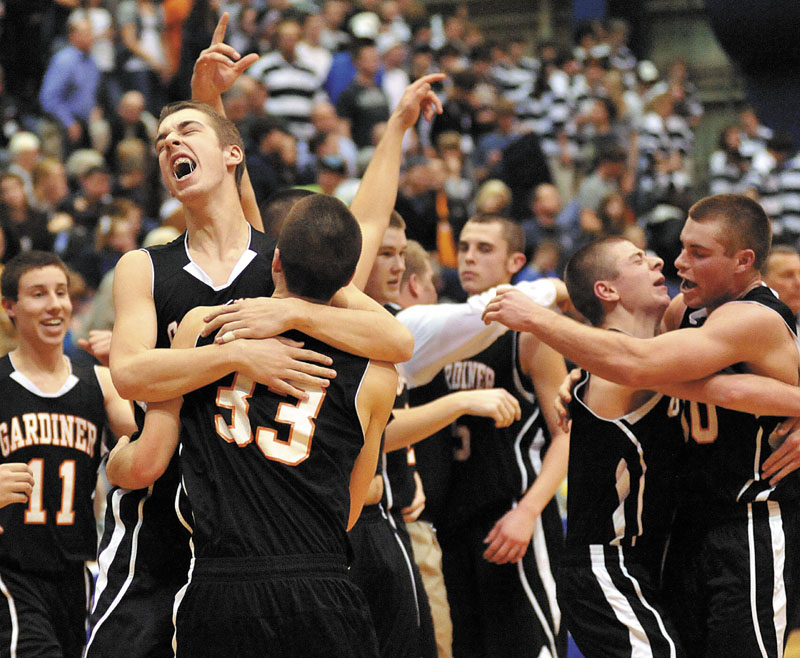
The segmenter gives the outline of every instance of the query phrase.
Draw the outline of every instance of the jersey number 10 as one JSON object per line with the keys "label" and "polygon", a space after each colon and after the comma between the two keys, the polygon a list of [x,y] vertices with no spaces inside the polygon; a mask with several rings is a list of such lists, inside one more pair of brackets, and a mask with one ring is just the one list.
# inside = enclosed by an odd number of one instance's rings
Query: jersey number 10
{"label": "jersey number 10", "polygon": [[[278,431],[269,427],[257,426],[255,434],[255,443],[267,459],[290,465],[298,465],[308,457],[315,429],[314,420],[319,413],[326,394],[325,390],[321,388],[307,390],[309,397],[307,401],[299,401],[295,404],[280,402],[274,421],[290,425],[289,438],[285,441],[278,439]],[[219,407],[231,410],[231,421],[229,425],[221,414],[215,414],[215,426],[217,434],[227,442],[243,447],[250,444],[254,438],[249,415],[249,400],[255,388],[255,382],[249,378],[237,373],[230,387],[220,387],[217,392],[216,402]]]}

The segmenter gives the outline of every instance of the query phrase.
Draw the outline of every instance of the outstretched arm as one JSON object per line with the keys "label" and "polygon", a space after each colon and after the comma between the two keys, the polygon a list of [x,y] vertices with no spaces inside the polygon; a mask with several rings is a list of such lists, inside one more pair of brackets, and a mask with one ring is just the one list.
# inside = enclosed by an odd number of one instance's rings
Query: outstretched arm
{"label": "outstretched arm", "polygon": [[436,114],[442,112],[442,104],[431,88],[431,84],[443,80],[446,75],[437,73],[422,77],[407,87],[400,101],[388,121],[386,130],[377,147],[350,207],[351,211],[359,222],[362,232],[362,252],[353,282],[360,291],[366,284],[396,200],[402,153],[402,142],[405,132],[416,124],[421,112],[429,122]]}
{"label": "outstretched arm", "polygon": [[[210,46],[201,52],[195,64],[191,82],[192,98],[206,103],[212,107],[222,116],[226,116],[221,94],[229,90],[234,83],[246,69],[258,60],[258,55],[252,53],[243,57],[232,47],[223,42],[229,17],[227,12],[221,16],[213,34]],[[263,231],[263,224],[253,188],[246,168],[241,183],[241,203],[246,219],[254,228]]]}
{"label": "outstretched arm", "polygon": [[[410,389],[426,384],[448,363],[470,357],[489,347],[498,337],[507,331],[507,327],[499,323],[485,324],[480,317],[499,288],[493,288],[478,295],[471,296],[464,304],[416,305],[403,310],[396,316],[411,332],[414,338],[414,353],[410,360],[402,364],[401,369]],[[522,282],[514,286],[539,304],[549,307],[568,299],[564,283],[556,279],[541,279],[533,282]]]}
{"label": "outstretched arm", "polygon": [[385,451],[388,452],[409,446],[430,436],[464,415],[493,418],[496,427],[506,427],[520,418],[520,406],[516,398],[503,388],[452,392],[428,403],[414,407],[393,409],[393,420],[387,426],[385,432]]}
{"label": "outstretched arm", "polygon": [[[514,329],[532,333],[569,359],[592,373],[619,384],[642,389],[654,389],[661,385],[700,379],[714,374],[735,363],[744,362],[761,362],[772,353],[780,354],[787,338],[785,328],[772,312],[754,304],[728,304],[717,308],[700,328],[679,329],[651,338],[643,339],[584,325],[549,311],[533,303],[516,291],[502,290],[487,306],[484,316],[485,322],[498,321]],[[752,339],[753,334],[759,336],[758,342]]]}

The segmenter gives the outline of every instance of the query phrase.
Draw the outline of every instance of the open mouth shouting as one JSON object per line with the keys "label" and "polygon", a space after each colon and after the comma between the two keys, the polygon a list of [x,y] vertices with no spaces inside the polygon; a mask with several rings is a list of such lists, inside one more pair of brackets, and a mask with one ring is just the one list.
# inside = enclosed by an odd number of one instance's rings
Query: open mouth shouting
{"label": "open mouth shouting", "polygon": [[685,292],[693,289],[697,287],[696,283],[687,279],[682,279],[680,287],[680,292]]}
{"label": "open mouth shouting", "polygon": [[196,164],[193,160],[186,156],[180,156],[173,161],[172,166],[173,174],[177,180],[181,180],[189,176],[196,168]]}

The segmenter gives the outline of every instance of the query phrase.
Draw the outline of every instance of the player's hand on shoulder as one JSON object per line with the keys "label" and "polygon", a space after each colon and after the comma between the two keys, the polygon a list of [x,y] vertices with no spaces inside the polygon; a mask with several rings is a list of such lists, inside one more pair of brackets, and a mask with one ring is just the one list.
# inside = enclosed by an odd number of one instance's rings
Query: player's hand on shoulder
{"label": "player's hand on shoulder", "polygon": [[518,506],[505,513],[497,522],[484,540],[488,546],[482,557],[488,561],[498,564],[503,564],[511,562],[515,563],[523,558],[531,541],[535,519],[531,519],[529,513],[523,508]]}
{"label": "player's hand on shoulder", "polygon": [[553,402],[556,413],[558,417],[558,426],[565,432],[569,432],[571,419],[568,406],[572,399],[572,390],[576,384],[580,381],[581,375],[581,369],[575,368],[569,372],[559,387],[557,395]]}
{"label": "player's hand on shoulder", "polygon": [[15,503],[26,503],[34,485],[34,479],[32,470],[26,463],[5,463],[0,465],[0,507]]}
{"label": "player's hand on shoulder", "polygon": [[506,390],[501,388],[483,389],[465,392],[468,396],[468,413],[475,416],[486,417],[493,419],[496,427],[500,428],[509,426],[516,420],[521,419],[521,410],[519,402],[513,395]]}
{"label": "player's hand on shoulder", "polygon": [[332,359],[326,355],[304,348],[302,343],[283,338],[235,341],[239,352],[237,371],[255,381],[265,385],[275,392],[282,395],[291,395],[305,401],[308,397],[305,389],[311,388],[328,387],[330,379],[336,378],[336,371],[328,367],[332,363]]}
{"label": "player's hand on shoulder", "polygon": [[266,297],[239,299],[230,304],[215,307],[204,316],[206,325],[201,333],[204,337],[218,330],[215,342],[219,344],[242,338],[270,338],[286,331],[291,325],[291,303],[295,300]]}

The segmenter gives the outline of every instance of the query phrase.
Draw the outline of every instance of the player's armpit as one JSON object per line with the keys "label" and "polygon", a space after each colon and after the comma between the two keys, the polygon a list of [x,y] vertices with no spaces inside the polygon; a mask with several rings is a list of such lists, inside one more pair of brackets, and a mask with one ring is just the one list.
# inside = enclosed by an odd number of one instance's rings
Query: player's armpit
{"label": "player's armpit", "polygon": [[392,410],[397,389],[397,371],[391,363],[371,361],[356,400],[356,407],[365,437],[364,445],[355,463],[350,480],[350,510],[347,530],[351,529],[360,515],[369,486],[374,476],[380,449],[381,436]]}

